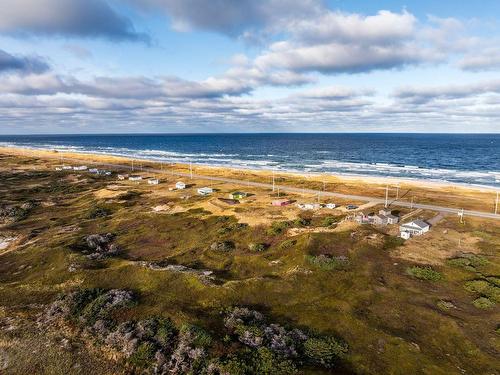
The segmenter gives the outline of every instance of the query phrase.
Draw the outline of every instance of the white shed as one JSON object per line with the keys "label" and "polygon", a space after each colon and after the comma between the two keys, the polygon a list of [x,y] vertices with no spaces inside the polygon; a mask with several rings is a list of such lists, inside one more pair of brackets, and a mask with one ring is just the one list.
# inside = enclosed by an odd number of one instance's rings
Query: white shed
{"label": "white shed", "polygon": [[197,191],[199,195],[204,195],[202,196],[208,195],[212,193],[213,193],[213,189],[209,187],[202,187],[204,188],[199,188]]}
{"label": "white shed", "polygon": [[177,182],[175,185],[175,188],[181,190],[186,188],[186,184],[183,182],[179,182],[181,181]]}

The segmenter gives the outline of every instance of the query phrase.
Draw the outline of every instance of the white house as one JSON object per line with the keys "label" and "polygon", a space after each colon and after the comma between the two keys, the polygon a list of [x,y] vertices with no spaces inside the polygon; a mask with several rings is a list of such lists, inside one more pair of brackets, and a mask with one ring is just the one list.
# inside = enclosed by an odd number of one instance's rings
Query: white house
{"label": "white house", "polygon": [[322,207],[321,206],[321,205],[317,203],[300,203],[296,205],[301,209],[304,210],[316,210]]}
{"label": "white house", "polygon": [[387,215],[386,214],[387,219],[387,223],[390,224],[397,224],[399,221],[399,217],[391,214]]}
{"label": "white house", "polygon": [[328,203],[324,206],[328,209],[334,209],[336,208],[336,204],[332,203]]}
{"label": "white house", "polygon": [[55,167],[55,170],[58,171],[62,171],[62,167]]}
{"label": "white house", "polygon": [[430,228],[429,224],[422,220],[417,219],[417,220],[412,221],[401,225],[400,228],[401,237],[404,238],[403,233],[408,233],[404,235],[405,236],[417,236],[422,235],[427,232],[428,232]]}
{"label": "white house", "polygon": [[128,178],[130,182],[131,181],[140,181],[142,180],[142,176],[136,175],[132,175]]}
{"label": "white house", "polygon": [[400,237],[406,240],[410,239],[411,238],[411,234],[408,232],[401,232],[400,235]]}
{"label": "white house", "polygon": [[179,182],[181,181],[177,182],[175,185],[175,188],[181,190],[186,188],[186,184],[183,182]]}
{"label": "white house", "polygon": [[88,169],[88,167],[84,165],[80,166],[77,166],[73,167],[73,170],[78,171],[83,171]]}
{"label": "white house", "polygon": [[74,168],[71,166],[63,166],[62,169],[65,170],[70,170]]}
{"label": "white house", "polygon": [[99,172],[99,170],[95,168],[93,168],[88,170],[90,171],[88,172],[98,174]]}
{"label": "white house", "polygon": [[373,219],[374,223],[378,225],[387,225],[388,223],[388,217],[385,215],[381,214],[378,214],[373,217]]}
{"label": "white house", "polygon": [[117,180],[124,180],[128,178],[130,176],[127,174],[118,174],[117,178],[119,179]]}
{"label": "white house", "polygon": [[201,195],[205,196],[210,194],[213,193],[214,190],[212,188],[208,187],[202,187],[204,188],[199,188],[197,191],[199,195]]}
{"label": "white house", "polygon": [[159,180],[154,178],[153,179],[149,179],[148,182],[149,185],[157,185],[159,184]]}

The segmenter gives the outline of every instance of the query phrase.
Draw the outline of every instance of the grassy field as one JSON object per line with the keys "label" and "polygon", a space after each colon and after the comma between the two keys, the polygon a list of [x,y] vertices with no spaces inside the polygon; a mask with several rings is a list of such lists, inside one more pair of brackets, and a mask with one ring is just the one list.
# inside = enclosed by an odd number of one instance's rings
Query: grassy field
{"label": "grassy field", "polygon": [[[169,317],[176,325],[193,324],[204,329],[212,338],[210,354],[222,358],[244,346],[239,343],[228,344],[221,313],[230,306],[250,307],[283,326],[340,339],[348,344],[349,349],[332,370],[310,363],[297,363],[298,371],[303,374],[343,373],[352,374],[498,374],[500,347],[500,223],[470,218],[463,225],[454,217],[445,217],[424,236],[404,242],[395,237],[395,228],[381,228],[341,222],[346,214],[336,210],[314,214],[300,212],[295,208],[270,208],[270,191],[250,191],[254,195],[235,207],[225,207],[213,201],[238,187],[220,184],[214,197],[198,197],[193,190],[204,182],[193,181],[194,186],[182,192],[168,190],[167,185],[176,181],[167,177],[157,186],[119,181],[115,177],[94,176],[84,172],[55,172],[52,163],[40,158],[0,155],[0,193],[2,207],[20,207],[28,201],[34,204],[4,219],[0,232],[0,239],[14,238],[0,253],[0,372],[8,374],[71,374],[140,372],[119,354],[68,324],[40,325],[36,317],[60,295],[80,288],[125,289],[135,292],[139,302],[114,313],[115,321],[138,320],[153,316]],[[82,238],[94,233],[113,233],[121,251],[115,256],[93,261],[78,251]],[[213,278],[209,283],[195,272],[179,272],[145,267],[152,264],[182,265],[193,271],[212,270]],[[433,217],[435,213],[423,212],[422,217]],[[155,211],[161,205],[169,208]]]}

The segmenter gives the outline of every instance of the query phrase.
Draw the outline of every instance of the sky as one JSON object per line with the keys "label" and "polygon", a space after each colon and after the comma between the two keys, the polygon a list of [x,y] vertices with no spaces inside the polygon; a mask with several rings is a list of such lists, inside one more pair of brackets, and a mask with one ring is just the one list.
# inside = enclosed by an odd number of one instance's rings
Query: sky
{"label": "sky", "polygon": [[496,0],[461,1],[451,0],[383,0],[377,1],[343,0],[0,0],[0,134],[125,133],[296,132],[377,132],[500,133],[500,2]]}

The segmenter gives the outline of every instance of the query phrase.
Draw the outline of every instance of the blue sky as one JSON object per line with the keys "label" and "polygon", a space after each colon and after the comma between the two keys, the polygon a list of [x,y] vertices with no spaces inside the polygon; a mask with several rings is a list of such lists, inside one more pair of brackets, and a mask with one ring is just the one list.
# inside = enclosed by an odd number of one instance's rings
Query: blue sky
{"label": "blue sky", "polygon": [[499,132],[500,104],[500,5],[497,0],[467,1],[448,1],[248,0],[0,0],[0,134],[62,133],[187,132],[266,132],[277,131],[346,132]]}

